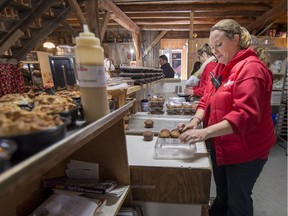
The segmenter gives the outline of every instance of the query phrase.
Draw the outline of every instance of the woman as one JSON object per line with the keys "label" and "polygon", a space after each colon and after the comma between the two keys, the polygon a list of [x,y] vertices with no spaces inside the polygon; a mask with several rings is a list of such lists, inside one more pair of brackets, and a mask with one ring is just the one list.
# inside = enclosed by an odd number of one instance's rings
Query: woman
{"label": "woman", "polygon": [[[213,70],[216,65],[216,59],[213,55],[211,49],[208,44],[204,44],[203,46],[199,48],[197,52],[199,59],[199,60],[202,64],[200,68],[197,72],[197,77],[199,80],[198,84],[193,87],[189,87],[184,90],[185,93],[192,96],[197,96],[201,98],[204,94],[204,91],[206,87],[207,83],[209,79],[209,73]],[[192,76],[187,80],[186,85],[188,85],[188,86],[193,84],[195,80],[195,76]]]}
{"label": "woman", "polygon": [[[195,116],[188,125],[181,124],[177,125],[184,131],[179,138],[181,142],[188,142],[192,143],[205,141],[210,149],[210,154],[215,182],[217,195],[215,200],[209,211],[209,216],[253,216],[253,202],[251,196],[253,187],[267,160],[270,149],[275,142],[274,128],[271,116],[271,108],[270,103],[272,88],[272,73],[267,69],[266,65],[259,60],[255,51],[250,46],[250,34],[234,20],[229,19],[220,21],[211,28],[209,41],[214,54],[218,61],[217,67],[213,70],[214,82],[208,82],[204,96],[199,103]],[[203,121],[204,129],[195,129]]]}
{"label": "woman", "polygon": [[196,61],[193,66],[193,69],[189,78],[186,82],[186,85],[189,86],[193,87],[198,85],[199,82],[198,73],[197,73],[200,68],[202,64],[200,61]]}

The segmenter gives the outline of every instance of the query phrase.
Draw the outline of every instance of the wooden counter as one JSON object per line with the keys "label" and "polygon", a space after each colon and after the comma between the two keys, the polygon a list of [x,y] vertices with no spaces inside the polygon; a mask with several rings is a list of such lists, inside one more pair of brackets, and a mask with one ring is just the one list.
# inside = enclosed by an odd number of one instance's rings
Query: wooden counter
{"label": "wooden counter", "polygon": [[[158,160],[153,158],[154,147],[156,142],[157,137],[154,137],[153,141],[147,142],[143,141],[143,137],[135,135],[126,135],[127,148],[128,152],[128,161],[130,169],[130,177],[133,200],[170,203],[197,204],[207,206],[210,194],[211,172],[211,167],[206,147],[205,147],[204,143],[197,143],[198,153],[190,160]],[[202,216],[208,213],[206,212],[202,212]]]}

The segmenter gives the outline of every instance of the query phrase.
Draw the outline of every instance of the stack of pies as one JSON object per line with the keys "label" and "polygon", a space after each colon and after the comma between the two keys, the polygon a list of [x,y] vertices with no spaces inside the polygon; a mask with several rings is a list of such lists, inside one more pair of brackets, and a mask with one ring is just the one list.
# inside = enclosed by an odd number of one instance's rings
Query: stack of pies
{"label": "stack of pies", "polygon": [[21,110],[17,110],[19,111],[10,111],[5,113],[1,113],[0,116],[0,137],[5,137],[22,135],[32,133],[34,132],[46,130],[63,124],[61,120],[59,115],[48,115],[44,113],[31,111]]}

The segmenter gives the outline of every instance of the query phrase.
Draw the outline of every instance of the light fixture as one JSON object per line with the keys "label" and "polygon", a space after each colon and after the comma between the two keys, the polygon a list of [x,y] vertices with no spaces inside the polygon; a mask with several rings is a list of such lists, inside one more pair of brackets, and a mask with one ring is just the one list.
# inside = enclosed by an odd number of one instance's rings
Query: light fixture
{"label": "light fixture", "polygon": [[45,42],[43,45],[44,48],[46,48],[50,49],[55,48],[55,44],[51,42]]}

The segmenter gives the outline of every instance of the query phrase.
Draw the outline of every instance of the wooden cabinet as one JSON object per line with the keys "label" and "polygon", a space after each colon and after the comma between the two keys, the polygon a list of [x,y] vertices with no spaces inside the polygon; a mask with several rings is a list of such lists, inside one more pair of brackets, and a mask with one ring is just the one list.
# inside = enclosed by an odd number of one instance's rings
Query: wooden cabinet
{"label": "wooden cabinet", "polygon": [[143,136],[131,135],[127,135],[128,159],[130,170],[132,192],[133,200],[140,201],[165,203],[202,205],[202,211],[201,216],[209,215],[207,211],[210,194],[211,175],[212,171],[206,147],[204,143],[197,143],[197,154],[190,160],[159,160],[154,158],[154,149],[157,137],[154,137],[153,141],[149,142],[143,141]]}
{"label": "wooden cabinet", "polygon": [[129,170],[126,147],[126,140],[125,136],[123,118],[127,113],[133,104],[133,100],[125,105],[95,122],[88,125],[79,126],[79,128],[69,132],[65,138],[49,147],[14,166],[0,174],[0,215],[27,215],[32,212],[35,208],[47,198],[47,196],[41,186],[43,178],[65,175],[65,171],[67,162],[72,159],[80,160],[90,162],[99,163],[99,173],[101,178],[106,179],[116,179],[120,185],[127,185],[127,191],[119,198],[107,201],[107,206],[103,208],[104,216],[111,216],[116,214],[128,194],[130,182]]}

